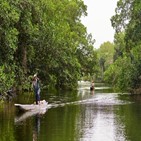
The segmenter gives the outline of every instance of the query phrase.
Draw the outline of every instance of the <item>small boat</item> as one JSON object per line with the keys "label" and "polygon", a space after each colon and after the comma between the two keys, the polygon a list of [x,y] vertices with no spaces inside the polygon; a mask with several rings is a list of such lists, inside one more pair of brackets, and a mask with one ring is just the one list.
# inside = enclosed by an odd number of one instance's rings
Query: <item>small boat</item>
{"label": "small boat", "polygon": [[26,111],[37,111],[47,109],[49,107],[48,102],[47,102],[44,100],[40,101],[40,104],[36,105],[38,104],[14,104],[19,110]]}

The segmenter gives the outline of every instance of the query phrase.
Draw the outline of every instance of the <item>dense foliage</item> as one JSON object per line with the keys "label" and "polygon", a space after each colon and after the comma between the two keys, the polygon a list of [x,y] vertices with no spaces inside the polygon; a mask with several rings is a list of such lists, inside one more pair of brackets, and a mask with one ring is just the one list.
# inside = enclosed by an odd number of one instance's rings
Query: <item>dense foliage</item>
{"label": "dense foliage", "polygon": [[29,89],[31,80],[30,77],[37,72],[43,84],[48,87],[55,86],[61,88],[74,88],[77,84],[77,80],[79,80],[82,75],[89,75],[93,74],[95,68],[96,62],[96,54],[93,48],[93,41],[91,35],[87,34],[86,28],[81,22],[81,16],[85,16],[88,14],[86,12],[87,8],[84,4],[82,0],[58,0],[57,2],[54,0],[13,0],[1,0],[0,7],[0,86],[0,93],[8,89],[12,86],[20,87],[25,89]]}
{"label": "dense foliage", "polygon": [[104,75],[104,73],[109,67],[113,62],[114,48],[114,44],[108,41],[106,43],[105,41],[102,45],[101,43],[100,49],[99,47],[96,51],[98,56],[99,63],[99,67],[97,68],[99,68],[97,72],[98,72],[96,78],[97,76],[97,81],[98,79],[102,81],[103,81]]}
{"label": "dense foliage", "polygon": [[114,64],[110,66],[110,67],[105,73],[106,77],[105,79],[110,82],[113,82],[113,85],[123,91],[125,91],[129,90],[133,93],[141,93],[141,45],[141,41],[140,37],[141,33],[141,16],[140,12],[141,6],[141,1],[139,0],[119,0],[117,4],[116,13],[111,19],[113,27],[114,27],[116,32],[115,37],[115,51],[114,60],[115,60]]}

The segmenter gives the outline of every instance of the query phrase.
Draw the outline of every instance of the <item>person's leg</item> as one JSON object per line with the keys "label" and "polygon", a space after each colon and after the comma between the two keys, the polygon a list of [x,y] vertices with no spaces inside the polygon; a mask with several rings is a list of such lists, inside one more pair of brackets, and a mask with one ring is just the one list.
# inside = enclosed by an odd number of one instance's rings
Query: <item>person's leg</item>
{"label": "person's leg", "polygon": [[38,104],[38,94],[36,93],[35,97],[36,95],[36,104]]}
{"label": "person's leg", "polygon": [[38,89],[38,104],[40,104],[40,89]]}
{"label": "person's leg", "polygon": [[39,95],[37,93],[37,104],[39,104]]}

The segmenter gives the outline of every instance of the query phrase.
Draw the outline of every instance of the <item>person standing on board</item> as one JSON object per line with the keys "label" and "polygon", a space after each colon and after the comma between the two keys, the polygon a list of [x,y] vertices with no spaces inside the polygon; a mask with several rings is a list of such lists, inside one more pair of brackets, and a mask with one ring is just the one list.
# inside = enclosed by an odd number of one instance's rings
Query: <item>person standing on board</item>
{"label": "person standing on board", "polygon": [[32,83],[35,95],[36,100],[36,104],[40,104],[40,91],[39,78],[38,79],[37,74],[34,74]]}
{"label": "person standing on board", "polygon": [[92,92],[94,89],[94,81],[92,81],[90,89]]}

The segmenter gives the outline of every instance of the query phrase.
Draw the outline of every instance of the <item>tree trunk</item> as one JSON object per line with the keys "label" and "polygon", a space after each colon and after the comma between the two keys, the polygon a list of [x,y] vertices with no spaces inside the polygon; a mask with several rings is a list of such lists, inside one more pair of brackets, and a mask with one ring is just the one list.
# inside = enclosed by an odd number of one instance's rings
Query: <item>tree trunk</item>
{"label": "tree trunk", "polygon": [[28,73],[27,72],[27,49],[24,45],[22,49],[23,50],[22,59],[22,65],[24,74]]}

